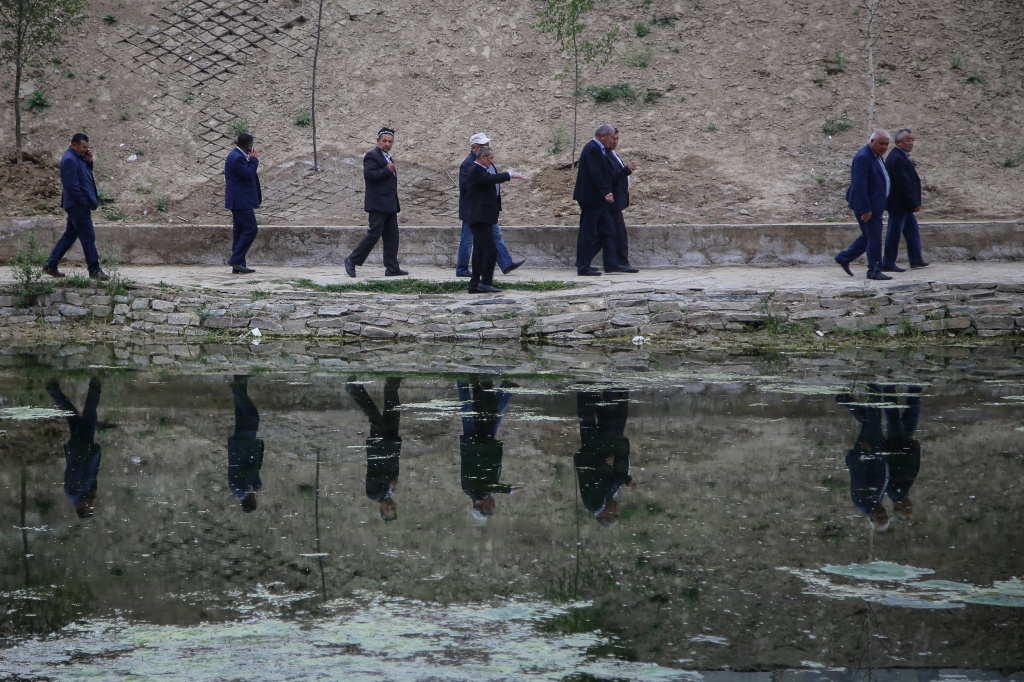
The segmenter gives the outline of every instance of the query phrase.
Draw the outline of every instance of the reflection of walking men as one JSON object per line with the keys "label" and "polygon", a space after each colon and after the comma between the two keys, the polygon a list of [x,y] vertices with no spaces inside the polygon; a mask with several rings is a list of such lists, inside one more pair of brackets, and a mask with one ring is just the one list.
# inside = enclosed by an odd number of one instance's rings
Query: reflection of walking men
{"label": "reflection of walking men", "polygon": [[630,471],[630,444],[624,433],[628,415],[628,390],[609,390],[577,391],[577,401],[581,446],[574,458],[581,498],[586,509],[592,513],[600,525],[607,527],[614,526],[619,517],[618,493],[622,486],[635,487]]}
{"label": "reflection of walking men", "polygon": [[257,498],[262,489],[260,474],[264,453],[264,441],[257,437],[260,419],[257,409],[247,393],[248,376],[235,376],[231,385],[234,403],[235,424],[234,435],[227,440],[228,462],[228,484],[233,494],[240,502],[242,510],[248,513],[257,509]]}
{"label": "reflection of walking men", "polygon": [[260,206],[262,199],[261,187],[258,174],[259,152],[254,147],[254,139],[251,134],[244,132],[238,135],[235,148],[228,154],[225,163],[225,208],[230,209],[232,214],[232,252],[228,259],[233,274],[248,274],[256,271],[247,266],[246,256],[258,233],[258,228],[254,210]]}
{"label": "reflection of walking men", "polygon": [[918,222],[916,216],[921,206],[921,183],[910,154],[914,147],[915,137],[911,130],[904,128],[896,132],[894,142],[895,146],[888,156],[885,163],[892,185],[888,202],[888,224],[883,254],[882,267],[884,271],[901,272],[905,270],[896,265],[901,235],[906,239],[909,265],[913,270],[925,267],[929,264],[923,260]]}
{"label": "reflection of walking men", "polygon": [[72,414],[66,418],[69,428],[69,439],[65,445],[66,466],[64,476],[64,486],[65,494],[74,506],[79,518],[88,518],[94,515],[94,508],[97,491],[97,479],[101,456],[101,448],[95,441],[97,422],[97,411],[101,393],[101,385],[98,379],[94,378],[89,381],[87,397],[81,415],[61,390],[58,381],[47,382],[46,389],[56,407]]}
{"label": "reflection of walking men", "polygon": [[463,434],[460,438],[461,482],[464,492],[471,498],[474,518],[483,524],[496,510],[495,493],[512,494],[522,490],[524,486],[512,486],[499,483],[502,469],[503,443],[496,438],[502,416],[511,398],[511,394],[503,390],[513,385],[504,381],[496,391],[491,380],[474,377],[469,381],[458,380],[457,387],[463,411],[469,413],[462,418]]}
{"label": "reflection of walking men", "polygon": [[364,209],[368,214],[369,227],[367,232],[343,263],[349,277],[356,277],[356,267],[362,265],[378,241],[382,241],[383,261],[386,276],[400,276],[409,274],[400,268],[398,259],[399,233],[397,215],[400,211],[397,187],[397,170],[390,153],[394,143],[394,130],[385,126],[378,132],[376,146],[365,154],[363,159],[364,195]]}
{"label": "reflection of walking men", "polygon": [[385,380],[383,413],[379,410],[362,384],[354,383],[355,377],[350,377],[346,384],[346,390],[369,420],[370,434],[366,441],[367,462],[365,487],[366,495],[379,503],[381,519],[388,521],[397,519],[397,505],[393,497],[398,481],[402,441],[399,434],[400,418],[400,405],[399,390],[401,382],[401,377],[389,377]]}
{"label": "reflection of walking men", "polygon": [[882,273],[882,218],[887,205],[890,189],[890,179],[882,158],[889,146],[890,136],[887,131],[879,129],[872,134],[867,145],[861,148],[854,157],[851,168],[851,181],[846,194],[848,206],[854,213],[862,234],[846,249],[835,256],[835,260],[849,276],[854,276],[849,267],[851,261],[867,253],[867,279],[889,280],[893,277]]}
{"label": "reflection of walking men", "polygon": [[91,212],[98,208],[98,195],[93,174],[93,157],[88,136],[80,132],[73,135],[70,146],[64,153],[60,162],[60,174],[62,189],[61,206],[67,214],[66,228],[44,264],[43,272],[52,277],[61,278],[65,275],[58,270],[59,263],[77,240],[81,243],[90,278],[105,281],[110,278],[101,270],[95,242],[95,232]]}

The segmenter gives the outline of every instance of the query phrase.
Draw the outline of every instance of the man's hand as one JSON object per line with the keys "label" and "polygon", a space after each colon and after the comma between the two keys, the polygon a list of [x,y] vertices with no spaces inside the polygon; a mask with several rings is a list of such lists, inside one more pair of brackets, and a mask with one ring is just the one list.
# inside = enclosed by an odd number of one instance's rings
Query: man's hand
{"label": "man's hand", "polygon": [[609,193],[604,196],[605,200],[609,203],[613,203],[614,202],[614,198],[613,193]]}
{"label": "man's hand", "polygon": [[862,222],[866,222],[870,221],[873,215],[873,212],[868,212],[864,214],[860,218]]}
{"label": "man's hand", "polygon": [[387,167],[390,172],[394,173],[396,168],[393,162],[388,162]]}
{"label": "man's hand", "polygon": [[919,206],[912,208],[912,212],[919,212],[919,211],[921,207]]}
{"label": "man's hand", "polygon": [[632,161],[630,161],[630,162],[626,164],[626,166],[631,172],[635,170],[637,166],[636,162]]}
{"label": "man's hand", "polygon": [[523,179],[523,180],[527,179],[525,176],[517,172],[510,172],[510,177],[516,179]]}
{"label": "man's hand", "polygon": [[250,157],[258,159],[260,155],[258,150],[254,148],[252,148],[249,152]]}

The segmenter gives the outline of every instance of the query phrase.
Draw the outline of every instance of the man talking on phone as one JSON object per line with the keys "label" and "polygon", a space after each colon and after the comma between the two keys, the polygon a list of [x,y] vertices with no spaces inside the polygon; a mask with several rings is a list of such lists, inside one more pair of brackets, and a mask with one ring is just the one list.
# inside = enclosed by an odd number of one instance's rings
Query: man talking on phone
{"label": "man talking on phone", "polygon": [[225,208],[231,210],[233,230],[232,251],[228,261],[233,274],[248,274],[256,271],[246,266],[246,254],[256,238],[258,230],[254,210],[260,206],[262,199],[260,180],[257,172],[259,164],[259,153],[254,147],[254,138],[249,132],[243,132],[238,135],[234,149],[228,154],[225,164],[225,179],[226,183]]}

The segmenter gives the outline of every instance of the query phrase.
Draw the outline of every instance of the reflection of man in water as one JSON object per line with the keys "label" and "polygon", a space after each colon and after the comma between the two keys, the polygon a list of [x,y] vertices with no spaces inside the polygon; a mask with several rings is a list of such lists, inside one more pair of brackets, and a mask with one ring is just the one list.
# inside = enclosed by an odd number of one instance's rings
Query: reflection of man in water
{"label": "reflection of man in water", "polygon": [[81,415],[61,390],[57,381],[49,381],[45,387],[58,409],[73,413],[67,419],[70,435],[65,447],[66,466],[64,476],[64,490],[68,498],[74,506],[79,518],[88,518],[94,515],[98,472],[101,456],[101,448],[95,441],[97,422],[97,410],[101,392],[101,385],[97,377],[89,380],[87,396]]}
{"label": "reflection of man in water", "polygon": [[618,493],[622,486],[635,487],[630,472],[630,444],[624,433],[628,415],[628,391],[611,389],[577,391],[577,407],[580,426],[581,447],[574,460],[581,498],[586,509],[592,513],[601,526],[610,527],[615,525],[619,517]]}
{"label": "reflection of man in water", "polygon": [[400,409],[399,389],[401,377],[389,377],[385,380],[383,413],[379,410],[362,384],[354,383],[355,377],[350,377],[345,388],[369,420],[371,434],[366,440],[367,463],[365,488],[367,496],[380,504],[380,516],[385,522],[397,519],[397,505],[393,497],[397,485],[402,441],[399,435]]}
{"label": "reflection of man in water", "polygon": [[242,510],[248,513],[257,509],[257,498],[262,488],[260,476],[264,453],[264,441],[257,436],[260,419],[257,409],[249,397],[247,391],[248,376],[236,375],[231,383],[235,412],[235,426],[234,435],[227,440],[228,460],[228,484],[235,497],[240,501]]}
{"label": "reflection of man in water", "polygon": [[512,486],[499,483],[502,465],[503,443],[496,439],[502,416],[511,398],[511,393],[502,389],[515,386],[510,382],[502,382],[498,389],[494,389],[492,380],[475,376],[468,380],[457,380],[458,396],[465,414],[462,418],[463,434],[460,438],[461,480],[463,490],[471,498],[474,519],[482,523],[496,512],[495,493],[512,494],[522,490],[524,486]]}
{"label": "reflection of man in water", "polygon": [[[920,444],[913,436],[918,424],[921,388],[915,385],[908,388],[910,395],[906,408],[900,409],[894,386],[880,386],[868,383],[866,400],[874,404],[856,405],[852,396],[848,394],[836,395],[836,402],[845,406],[852,416],[860,422],[861,430],[846,459],[851,481],[851,496],[854,506],[867,517],[873,529],[879,532],[888,530],[890,523],[888,513],[882,503],[887,494],[893,503],[894,514],[901,520],[908,520],[913,512],[909,492],[918,474],[920,463]],[[888,437],[883,433],[882,410],[885,409]]]}

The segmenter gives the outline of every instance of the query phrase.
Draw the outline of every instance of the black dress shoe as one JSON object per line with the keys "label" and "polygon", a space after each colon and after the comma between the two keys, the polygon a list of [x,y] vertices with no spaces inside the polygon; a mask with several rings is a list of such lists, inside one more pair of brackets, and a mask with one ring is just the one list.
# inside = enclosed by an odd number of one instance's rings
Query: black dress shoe
{"label": "black dress shoe", "polygon": [[356,277],[356,271],[355,266],[351,259],[347,257],[344,262],[344,266],[346,274],[351,277]]}
{"label": "black dress shoe", "polygon": [[890,276],[885,274],[880,270],[875,272],[867,274],[867,279],[872,280],[877,280],[881,281],[894,279]]}
{"label": "black dress shoe", "polygon": [[471,273],[469,272],[462,273],[456,272],[456,277],[462,278],[466,278],[471,277]]}
{"label": "black dress shoe", "polygon": [[386,271],[384,275],[390,277],[395,276],[404,276],[410,273],[401,269],[393,271]]}
{"label": "black dress shoe", "polygon": [[525,259],[518,261],[514,261],[510,264],[508,268],[502,270],[502,274],[508,274],[521,266],[525,263]]}
{"label": "black dress shoe", "polygon": [[608,269],[606,268],[605,272],[612,273],[612,272],[619,273],[637,273],[640,271],[638,269],[628,265],[624,265],[613,269]]}
{"label": "black dress shoe", "polygon": [[250,274],[255,272],[255,270],[245,266],[237,265],[232,265],[232,274]]}
{"label": "black dress shoe", "polygon": [[882,272],[892,272],[899,273],[906,272],[906,269],[899,266],[894,265],[887,267],[882,267]]}
{"label": "black dress shoe", "polygon": [[491,285],[485,284],[478,284],[475,293],[500,293],[502,290],[495,287]]}
{"label": "black dress shoe", "polygon": [[915,264],[911,264],[910,267],[912,269],[919,269],[924,268],[929,266],[929,262],[920,262],[922,263]]}
{"label": "black dress shoe", "polygon": [[850,277],[854,276],[853,272],[850,270],[849,263],[841,260],[837,255],[834,260]]}
{"label": "black dress shoe", "polygon": [[56,278],[64,278],[65,274],[59,271],[57,267],[51,268],[44,268],[43,273],[51,277]]}
{"label": "black dress shoe", "polygon": [[600,276],[601,272],[594,268],[590,268],[583,270],[578,270],[578,276]]}

